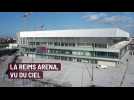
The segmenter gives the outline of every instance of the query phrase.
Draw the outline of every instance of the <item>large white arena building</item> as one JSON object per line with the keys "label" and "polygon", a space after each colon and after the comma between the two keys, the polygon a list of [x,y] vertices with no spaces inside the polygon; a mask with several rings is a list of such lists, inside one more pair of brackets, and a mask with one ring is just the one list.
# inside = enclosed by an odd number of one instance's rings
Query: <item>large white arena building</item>
{"label": "large white arena building", "polygon": [[76,62],[89,63],[101,64],[111,66],[115,66],[120,63],[121,60],[127,51],[127,47],[129,42],[129,33],[121,29],[117,28],[104,28],[100,29],[76,29],[58,30],[54,30],[34,31],[26,31],[18,32],[17,35],[17,42],[19,46],[19,52],[25,56],[39,57],[45,59],[54,59],[68,61]]}

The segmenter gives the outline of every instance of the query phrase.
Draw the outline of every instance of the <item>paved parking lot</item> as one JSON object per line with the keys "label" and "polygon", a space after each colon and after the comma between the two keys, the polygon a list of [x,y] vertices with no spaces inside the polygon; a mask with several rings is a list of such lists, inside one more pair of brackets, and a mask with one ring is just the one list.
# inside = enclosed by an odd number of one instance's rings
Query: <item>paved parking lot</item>
{"label": "paved parking lot", "polygon": [[15,56],[16,55],[10,55],[12,56],[6,55],[1,57],[0,58],[0,87],[14,87],[15,86],[14,81],[8,79],[7,75],[5,73],[8,67],[8,63],[11,63],[13,60]]}
{"label": "paved parking lot", "polygon": [[[49,59],[38,59],[40,58],[33,59],[29,57],[20,56],[18,60],[17,59],[18,64],[19,62],[24,63],[58,63],[56,62],[61,63],[62,67],[61,71],[57,72],[53,72],[47,71],[44,72],[44,79],[42,80],[38,80],[42,82],[35,81],[37,82],[35,82],[28,80],[18,80],[14,81],[10,80],[2,80],[2,77],[0,80],[0,86],[15,86],[24,87],[22,86],[28,87],[38,86],[37,87],[43,86],[44,87],[45,85],[41,83],[46,82],[48,82],[58,84],[64,86],[81,87],[85,87],[90,86],[93,84],[97,86],[108,87],[119,87],[125,71],[127,64],[126,59],[128,59],[128,70],[127,68],[126,73],[122,86],[125,87],[130,87],[128,86],[134,87],[134,61],[134,56],[128,56],[128,54],[126,54],[124,58],[123,60],[122,58],[122,63],[116,67],[109,67],[106,69],[99,69],[95,67],[95,65],[93,65],[94,67],[94,74],[93,81],[91,81],[91,68],[92,64],[87,63],[83,63],[73,62],[64,61]],[[2,69],[0,73],[3,73],[6,69],[7,63],[11,61],[12,57],[13,56],[7,56],[8,60],[7,60],[1,64],[0,65],[2,66],[1,69]]]}
{"label": "paved parking lot", "polygon": [[[57,63],[55,62],[61,63],[62,67],[61,71],[59,72],[49,72],[51,71],[44,72],[44,80],[41,81],[50,80],[53,82],[60,84],[67,83],[72,85],[70,86],[77,87],[84,87],[89,86],[93,84],[97,86],[113,87],[117,87],[120,86],[121,81],[124,74],[124,72],[127,66],[126,59],[129,59],[128,65],[129,67],[127,73],[126,73],[124,81],[122,86],[134,86],[133,82],[134,82],[133,78],[131,77],[134,77],[134,70],[132,70],[133,68],[134,62],[134,57],[132,56],[128,56],[128,54],[126,54],[124,58],[123,60],[122,58],[122,63],[116,67],[109,67],[106,69],[101,69],[95,68],[95,65],[93,65],[94,67],[94,81],[91,81],[91,68],[92,64],[84,63],[73,62],[63,61],[56,60],[50,59],[35,59],[35,57],[32,61],[32,58],[24,57],[19,57],[19,59],[21,59],[23,63],[27,63],[31,62],[36,63],[43,63],[47,62],[48,63],[52,63],[50,62]],[[131,71],[131,76],[130,74]]]}

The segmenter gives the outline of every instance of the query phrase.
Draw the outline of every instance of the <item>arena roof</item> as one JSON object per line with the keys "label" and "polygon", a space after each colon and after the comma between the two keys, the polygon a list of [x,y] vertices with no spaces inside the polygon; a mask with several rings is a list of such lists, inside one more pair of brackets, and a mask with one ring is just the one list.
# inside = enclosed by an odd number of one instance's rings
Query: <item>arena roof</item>
{"label": "arena roof", "polygon": [[36,31],[26,31],[20,32],[17,34],[21,37],[129,37],[129,33],[121,29],[117,28],[103,28],[101,29],[75,29],[59,30],[52,30]]}

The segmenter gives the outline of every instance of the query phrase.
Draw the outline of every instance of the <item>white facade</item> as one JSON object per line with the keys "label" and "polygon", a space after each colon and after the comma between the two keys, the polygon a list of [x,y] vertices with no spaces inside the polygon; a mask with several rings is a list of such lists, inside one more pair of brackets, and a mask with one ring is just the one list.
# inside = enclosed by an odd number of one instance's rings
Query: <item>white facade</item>
{"label": "white facade", "polygon": [[[42,55],[46,57],[47,58],[65,60],[69,61],[82,62],[86,62],[90,63],[90,62],[94,63],[107,65],[111,66],[115,66],[120,60],[123,57],[127,50],[127,46],[129,42],[128,40],[129,36],[129,33],[125,31],[118,28],[106,28],[102,29],[81,29],[61,30],[55,30],[35,31],[30,31],[20,32],[17,34],[18,40],[17,42],[20,48],[20,51],[26,55],[29,53],[29,55],[32,55],[32,53],[37,54],[37,56]],[[38,46],[39,47],[44,47],[48,48],[47,53],[44,54],[43,52],[41,53],[37,51]],[[82,46],[80,45],[81,43],[82,45]],[[93,46],[94,44],[94,48]]]}
{"label": "white facade", "polygon": [[36,31],[27,31],[21,32],[19,33],[19,37],[129,37],[129,33],[120,29],[116,28],[105,28],[103,29],[80,29],[64,30],[52,30]]}

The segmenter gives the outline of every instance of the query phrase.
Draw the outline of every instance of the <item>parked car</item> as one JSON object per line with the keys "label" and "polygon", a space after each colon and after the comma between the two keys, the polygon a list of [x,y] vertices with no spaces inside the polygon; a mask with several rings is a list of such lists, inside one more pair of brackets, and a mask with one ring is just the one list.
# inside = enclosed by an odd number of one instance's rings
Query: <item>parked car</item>
{"label": "parked car", "polygon": [[104,65],[97,65],[96,68],[100,68],[105,69],[109,67],[105,65]]}

